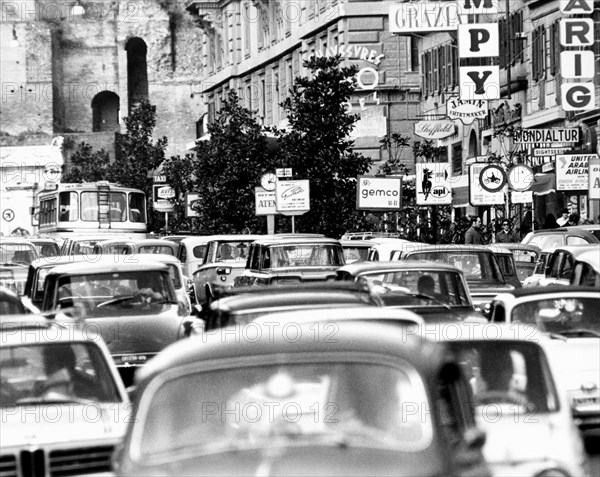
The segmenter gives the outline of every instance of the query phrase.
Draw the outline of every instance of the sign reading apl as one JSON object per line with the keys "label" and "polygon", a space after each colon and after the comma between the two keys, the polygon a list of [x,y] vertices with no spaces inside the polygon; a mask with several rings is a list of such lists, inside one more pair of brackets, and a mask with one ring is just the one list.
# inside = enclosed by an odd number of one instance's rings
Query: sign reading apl
{"label": "sign reading apl", "polygon": [[452,204],[452,196],[450,180],[450,163],[418,163],[415,165],[416,171],[416,197],[417,205]]}

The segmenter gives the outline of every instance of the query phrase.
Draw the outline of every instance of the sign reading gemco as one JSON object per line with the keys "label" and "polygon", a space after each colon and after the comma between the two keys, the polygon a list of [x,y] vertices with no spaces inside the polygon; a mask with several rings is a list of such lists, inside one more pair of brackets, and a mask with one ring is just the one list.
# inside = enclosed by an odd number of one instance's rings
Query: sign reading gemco
{"label": "sign reading gemco", "polygon": [[402,206],[402,181],[401,177],[383,177],[360,176],[357,179],[357,210],[400,210]]}

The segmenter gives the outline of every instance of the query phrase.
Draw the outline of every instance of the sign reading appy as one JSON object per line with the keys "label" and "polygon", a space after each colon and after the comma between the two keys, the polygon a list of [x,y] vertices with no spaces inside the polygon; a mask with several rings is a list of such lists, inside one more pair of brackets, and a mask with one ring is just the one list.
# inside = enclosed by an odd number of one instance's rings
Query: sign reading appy
{"label": "sign reading appy", "polygon": [[487,100],[500,99],[500,90],[499,67],[498,65],[495,66],[478,66],[460,67],[459,76],[459,98],[462,100]]}
{"label": "sign reading appy", "polygon": [[[491,100],[500,98],[500,86],[499,65],[493,66],[460,66],[459,71],[459,96],[461,100]],[[462,24],[458,26],[459,58],[480,58],[497,57],[499,53],[499,35],[497,22],[488,24]]]}

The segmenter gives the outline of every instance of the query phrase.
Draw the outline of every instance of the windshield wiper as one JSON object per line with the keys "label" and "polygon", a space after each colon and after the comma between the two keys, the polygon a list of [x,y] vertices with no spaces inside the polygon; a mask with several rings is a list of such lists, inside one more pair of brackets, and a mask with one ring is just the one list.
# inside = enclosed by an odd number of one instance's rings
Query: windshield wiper
{"label": "windshield wiper", "polygon": [[27,397],[19,399],[16,402],[17,405],[30,404],[71,404],[88,405],[94,401],[87,399],[82,399],[75,397],[66,397]]}
{"label": "windshield wiper", "polygon": [[105,306],[112,305],[131,300],[136,296],[133,295],[126,295],[122,296],[116,297],[115,298],[105,301],[97,305],[96,308],[102,307]]}
{"label": "windshield wiper", "polygon": [[583,328],[577,328],[579,329],[563,330],[557,333],[565,337],[573,336],[578,337],[595,337],[600,338],[600,333],[594,330],[587,329]]}
{"label": "windshield wiper", "polygon": [[427,299],[432,301],[442,306],[448,310],[451,311],[451,307],[447,304],[436,298],[426,294],[420,293],[414,293],[410,295],[420,299]]}

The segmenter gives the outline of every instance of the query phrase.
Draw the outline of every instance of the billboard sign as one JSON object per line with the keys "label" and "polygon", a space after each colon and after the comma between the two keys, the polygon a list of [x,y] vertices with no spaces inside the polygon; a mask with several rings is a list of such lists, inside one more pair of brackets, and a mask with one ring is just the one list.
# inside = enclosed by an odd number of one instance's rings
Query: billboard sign
{"label": "billboard sign", "polygon": [[556,156],[556,190],[587,190],[589,186],[589,161],[599,157],[595,154],[563,154]]}
{"label": "billboard sign", "polygon": [[276,212],[286,215],[302,215],[310,210],[310,189],[308,180],[289,180],[285,181],[277,181],[275,190],[276,200]]}
{"label": "billboard sign", "polygon": [[452,190],[450,182],[450,163],[446,162],[442,163],[416,163],[416,199],[417,205],[427,205],[448,204],[452,204]]}
{"label": "billboard sign", "polygon": [[357,179],[357,193],[356,206],[357,210],[401,210],[402,204],[402,177],[383,177],[359,176]]}
{"label": "billboard sign", "polygon": [[[469,200],[472,206],[481,206],[501,204],[505,204],[504,188],[490,192],[491,187],[496,185],[496,179],[498,179],[506,184],[506,177],[499,178],[495,170],[489,169],[489,163],[474,163],[469,166]],[[485,189],[482,184],[489,188]]]}

